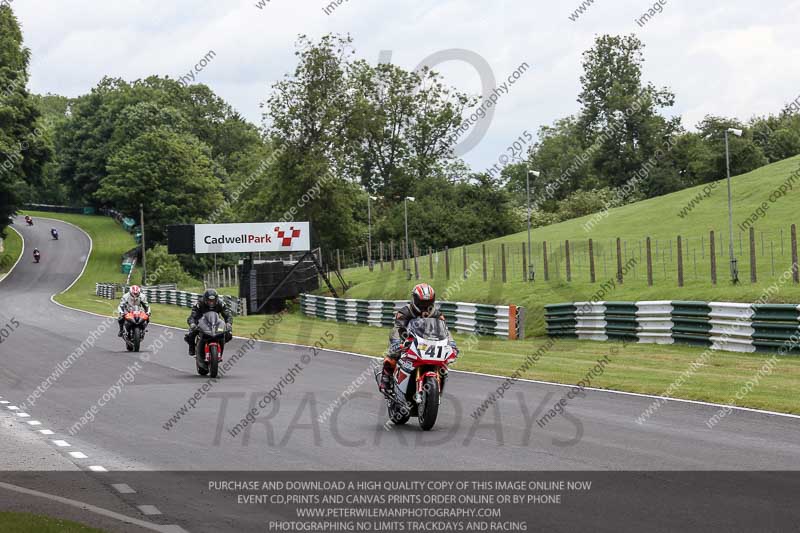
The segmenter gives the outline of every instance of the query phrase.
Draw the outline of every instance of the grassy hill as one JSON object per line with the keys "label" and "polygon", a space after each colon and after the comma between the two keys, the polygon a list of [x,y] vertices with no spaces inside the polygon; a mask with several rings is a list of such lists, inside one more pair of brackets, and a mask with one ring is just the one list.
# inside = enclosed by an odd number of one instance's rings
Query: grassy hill
{"label": "grassy hill", "polygon": [[[535,283],[525,282],[522,266],[522,245],[527,239],[526,232],[467,246],[467,270],[473,272],[464,280],[463,248],[450,250],[450,278],[446,280],[444,252],[419,257],[420,280],[432,282],[441,294],[448,293],[449,300],[523,305],[529,310],[526,325],[531,334],[543,333],[542,307],[548,303],[597,299],[611,300],[688,299],[705,300],[754,301],[791,266],[790,224],[800,222],[797,205],[800,194],[800,178],[796,178],[787,194],[771,203],[770,195],[800,169],[800,155],[733,178],[734,248],[738,259],[740,284],[734,286],[730,281],[728,254],[727,188],[725,180],[707,186],[700,186],[608,210],[606,216],[588,216],[533,230],[533,263],[537,274]],[[407,280],[399,261],[391,273],[388,263],[371,273],[365,268],[346,269],[345,279],[353,285],[346,296],[356,298],[406,298],[417,279]],[[750,283],[748,233],[739,228],[764,201],[768,206],[765,215],[754,223],[758,282]],[[621,239],[623,263],[632,262],[623,284],[617,285],[598,298],[601,285],[616,277],[616,237]],[[789,280],[772,297],[772,301],[800,302],[800,288]],[[709,230],[715,230],[718,283],[714,287],[710,280]],[[685,285],[679,288],[677,281],[677,236],[682,236]],[[654,283],[651,288],[646,281],[646,237],[651,238]],[[596,283],[590,283],[587,241],[592,238],[595,257]],[[544,281],[542,245],[545,240],[548,246],[549,281]],[[570,241],[572,282],[566,282],[566,240]],[[501,247],[506,247],[507,283],[501,281]],[[482,248],[485,244],[487,255],[487,280],[483,281]],[[683,215],[679,215],[694,199],[695,205]],[[704,187],[711,193],[703,198]],[[429,273],[432,258],[433,276]]]}

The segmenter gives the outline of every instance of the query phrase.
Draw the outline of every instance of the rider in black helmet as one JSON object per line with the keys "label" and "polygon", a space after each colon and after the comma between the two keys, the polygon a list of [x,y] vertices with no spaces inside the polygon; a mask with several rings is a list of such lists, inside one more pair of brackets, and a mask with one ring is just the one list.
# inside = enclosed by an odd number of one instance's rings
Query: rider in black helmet
{"label": "rider in black helmet", "polygon": [[203,295],[193,307],[187,322],[190,327],[185,339],[189,346],[189,356],[195,357],[196,341],[197,336],[199,333],[198,326],[198,322],[206,312],[213,311],[217,312],[226,321],[228,333],[225,340],[230,340],[232,328],[233,315],[229,307],[214,289],[207,289]]}

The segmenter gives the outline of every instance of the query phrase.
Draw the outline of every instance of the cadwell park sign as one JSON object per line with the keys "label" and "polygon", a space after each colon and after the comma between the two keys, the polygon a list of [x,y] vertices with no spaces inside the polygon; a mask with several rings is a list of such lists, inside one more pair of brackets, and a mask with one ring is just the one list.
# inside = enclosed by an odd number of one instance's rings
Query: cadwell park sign
{"label": "cadwell park sign", "polygon": [[194,253],[226,253],[249,252],[305,252],[311,250],[310,229],[310,224],[305,222],[267,223],[217,224],[198,224],[194,226]]}

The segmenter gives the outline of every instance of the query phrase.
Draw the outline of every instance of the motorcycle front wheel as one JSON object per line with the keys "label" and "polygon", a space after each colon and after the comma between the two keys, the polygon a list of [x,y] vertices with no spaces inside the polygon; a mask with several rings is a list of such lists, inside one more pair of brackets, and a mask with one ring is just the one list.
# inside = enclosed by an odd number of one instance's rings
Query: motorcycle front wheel
{"label": "motorcycle front wheel", "polygon": [[208,375],[209,371],[208,365],[204,362],[204,350],[200,350],[201,344],[198,340],[195,346],[196,346],[196,363],[197,371],[199,375],[204,376]]}
{"label": "motorcycle front wheel", "polygon": [[137,327],[133,331],[132,348],[134,352],[139,352],[140,348],[141,340],[141,329]]}
{"label": "motorcycle front wheel", "polygon": [[216,344],[211,344],[209,348],[209,362],[210,378],[217,378],[218,374],[218,348]]}
{"label": "motorcycle front wheel", "polygon": [[432,377],[428,377],[425,381],[422,394],[422,400],[418,408],[419,412],[418,417],[419,424],[422,430],[427,431],[431,430],[435,424],[438,416],[439,400],[439,387],[436,378]]}
{"label": "motorcycle front wheel", "polygon": [[387,400],[388,412],[389,417],[393,424],[398,425],[403,425],[407,423],[411,415],[411,411],[408,405],[406,405],[404,410],[403,406],[406,402],[403,398],[402,403],[398,397],[393,400]]}

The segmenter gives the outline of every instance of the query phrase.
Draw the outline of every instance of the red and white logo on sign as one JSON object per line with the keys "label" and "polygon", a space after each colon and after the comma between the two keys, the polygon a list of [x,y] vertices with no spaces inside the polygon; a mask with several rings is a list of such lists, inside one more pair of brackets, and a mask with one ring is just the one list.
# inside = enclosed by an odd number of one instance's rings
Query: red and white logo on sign
{"label": "red and white logo on sign", "polygon": [[290,235],[288,236],[285,234],[288,233],[284,231],[279,227],[275,227],[275,231],[278,237],[281,241],[281,246],[287,247],[291,246],[293,239],[300,237],[301,233],[301,229],[295,229],[292,225],[289,229]]}

